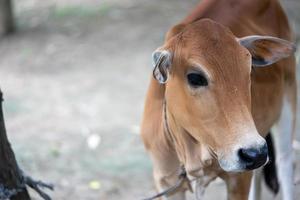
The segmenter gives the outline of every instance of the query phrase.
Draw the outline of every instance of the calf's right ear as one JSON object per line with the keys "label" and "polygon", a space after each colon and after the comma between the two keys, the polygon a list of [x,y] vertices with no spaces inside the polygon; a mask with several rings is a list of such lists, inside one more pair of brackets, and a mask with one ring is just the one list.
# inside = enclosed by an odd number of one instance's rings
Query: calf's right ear
{"label": "calf's right ear", "polygon": [[252,65],[256,67],[262,67],[270,65],[284,58],[288,57],[293,54],[296,50],[296,48],[294,44],[286,40],[281,39],[279,38],[268,36],[263,36],[253,35],[255,36],[250,36],[244,37],[239,39],[239,43],[243,46],[248,49],[252,56]]}
{"label": "calf's right ear", "polygon": [[165,50],[157,50],[152,53],[153,66],[153,77],[161,84],[165,84],[168,80],[170,71],[171,61],[171,55],[169,51]]}

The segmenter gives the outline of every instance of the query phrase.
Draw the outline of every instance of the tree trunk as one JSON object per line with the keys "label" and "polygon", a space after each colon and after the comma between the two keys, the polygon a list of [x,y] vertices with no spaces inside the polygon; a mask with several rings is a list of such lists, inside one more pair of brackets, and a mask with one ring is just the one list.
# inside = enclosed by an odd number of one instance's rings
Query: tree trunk
{"label": "tree trunk", "polygon": [[11,199],[12,200],[30,200],[30,198],[24,183],[23,184],[22,176],[18,167],[14,154],[7,137],[6,132],[3,114],[2,105],[3,98],[2,97],[2,93],[0,90],[0,181],[1,189],[4,191],[0,191],[0,194],[4,195],[2,194],[9,192],[16,193],[12,195],[7,195],[12,197],[4,197],[0,195],[0,200],[7,198]]}
{"label": "tree trunk", "polygon": [[0,36],[1,36],[5,35],[14,31],[14,24],[13,15],[12,4],[11,0],[0,0]]}

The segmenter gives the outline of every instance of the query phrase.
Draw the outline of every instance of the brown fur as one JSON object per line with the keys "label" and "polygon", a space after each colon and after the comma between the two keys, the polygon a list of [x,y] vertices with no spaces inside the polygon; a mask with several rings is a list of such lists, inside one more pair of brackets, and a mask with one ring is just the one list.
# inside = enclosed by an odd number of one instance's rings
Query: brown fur
{"label": "brown fur", "polygon": [[[250,69],[250,53],[235,41],[234,36],[239,38],[250,35],[268,35],[292,41],[290,30],[286,17],[277,0],[203,0],[195,10],[178,25],[174,26],[167,34],[164,48],[174,52],[174,56],[170,81],[165,85],[161,85],[152,77],[146,99],[141,131],[144,143],[152,158],[154,165],[154,176],[158,189],[168,187],[175,183],[178,170],[181,163],[185,164],[188,173],[196,177],[206,176],[213,177],[219,176],[225,180],[227,184],[229,198],[233,200],[247,199],[251,180],[251,172],[237,173],[228,173],[221,170],[211,154],[218,150],[225,152],[233,143],[237,143],[243,131],[257,130],[264,137],[279,117],[284,93],[286,93],[292,104],[296,106],[295,60],[293,56],[278,62],[269,67]],[[200,90],[191,94],[191,90],[187,87],[185,76],[186,72],[194,67],[195,63],[201,63],[201,67],[210,75],[210,92]],[[168,121],[172,135],[165,130],[163,107],[164,98],[166,100]],[[174,196],[181,200],[184,194],[180,193]]]}

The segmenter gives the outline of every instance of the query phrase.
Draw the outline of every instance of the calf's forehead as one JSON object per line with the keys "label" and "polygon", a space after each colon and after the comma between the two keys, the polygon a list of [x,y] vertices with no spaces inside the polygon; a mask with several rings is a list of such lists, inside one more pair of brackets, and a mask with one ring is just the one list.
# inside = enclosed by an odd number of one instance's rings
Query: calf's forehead
{"label": "calf's forehead", "polygon": [[251,69],[251,55],[245,48],[240,45],[233,34],[225,27],[209,20],[205,21],[200,20],[200,22],[192,24],[185,28],[181,35],[178,35],[175,44],[175,49],[174,56],[175,62],[180,63],[181,68],[182,67],[188,68],[192,66],[197,68],[197,64],[214,75],[221,73],[236,73],[249,74]]}

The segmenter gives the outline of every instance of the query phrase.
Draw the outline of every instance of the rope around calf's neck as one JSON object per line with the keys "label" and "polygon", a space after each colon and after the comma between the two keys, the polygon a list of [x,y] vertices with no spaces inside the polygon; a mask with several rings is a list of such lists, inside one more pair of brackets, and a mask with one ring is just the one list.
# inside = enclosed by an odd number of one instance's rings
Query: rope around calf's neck
{"label": "rope around calf's neck", "polygon": [[[187,177],[187,174],[184,166],[182,163],[181,168],[181,172],[179,173],[177,182],[172,186],[161,192],[149,198],[143,199],[144,200],[153,200],[163,196],[167,196],[171,195],[177,191],[182,185],[184,182],[185,181],[189,181]],[[168,133],[173,141],[174,143],[174,139],[171,134],[167,119],[166,105],[166,101],[164,99],[163,106],[163,110],[164,118],[165,128]]]}
{"label": "rope around calf's neck", "polygon": [[186,171],[184,167],[184,166],[181,167],[181,171],[178,177],[178,179],[176,183],[172,186],[161,192],[149,198],[142,199],[145,200],[153,200],[163,196],[167,196],[171,195],[176,192],[179,187],[181,187],[184,182],[184,181],[188,181]]}

